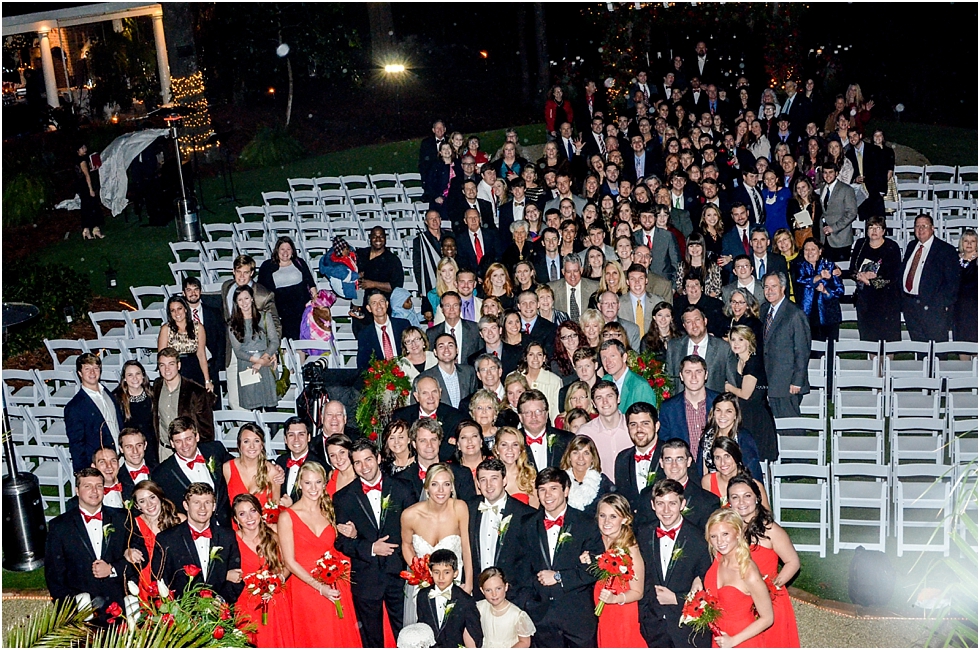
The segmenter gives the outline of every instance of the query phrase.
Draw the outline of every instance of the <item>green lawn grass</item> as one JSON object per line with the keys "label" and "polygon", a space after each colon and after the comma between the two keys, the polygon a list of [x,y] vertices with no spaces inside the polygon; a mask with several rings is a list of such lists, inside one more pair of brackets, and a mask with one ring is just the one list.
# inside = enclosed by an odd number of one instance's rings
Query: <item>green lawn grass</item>
{"label": "green lawn grass", "polygon": [[902,144],[917,150],[928,158],[931,164],[958,165],[978,165],[978,131],[974,129],[941,126],[879,120],[873,120],[866,132],[871,133],[873,129],[882,129],[888,141]]}
{"label": "green lawn grass", "polygon": [[1,578],[3,590],[46,589],[46,585],[43,567],[30,572],[14,572],[3,569]]}

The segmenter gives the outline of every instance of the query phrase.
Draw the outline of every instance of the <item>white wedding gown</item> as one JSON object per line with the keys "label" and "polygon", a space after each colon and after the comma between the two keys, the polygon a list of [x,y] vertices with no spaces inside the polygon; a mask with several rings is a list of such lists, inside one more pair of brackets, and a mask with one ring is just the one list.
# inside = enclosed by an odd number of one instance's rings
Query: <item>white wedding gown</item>
{"label": "white wedding gown", "polygon": [[[412,540],[413,549],[417,556],[431,555],[435,550],[446,549],[451,551],[457,556],[457,565],[460,569],[455,582],[459,585],[463,579],[463,570],[462,540],[460,535],[451,535],[442,539],[434,546],[430,545],[426,540],[417,534],[414,534]],[[409,585],[406,581],[405,588],[405,601],[403,617],[403,625],[407,626],[417,622],[416,597],[420,587]]]}

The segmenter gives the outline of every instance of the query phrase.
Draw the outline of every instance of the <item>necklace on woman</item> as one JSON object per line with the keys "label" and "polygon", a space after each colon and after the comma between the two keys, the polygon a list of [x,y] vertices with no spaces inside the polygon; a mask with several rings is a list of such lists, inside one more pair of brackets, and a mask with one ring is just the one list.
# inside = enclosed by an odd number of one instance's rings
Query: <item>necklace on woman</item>
{"label": "necklace on woman", "polygon": [[129,403],[140,403],[146,399],[147,395],[146,391],[142,391],[138,396],[129,395]]}

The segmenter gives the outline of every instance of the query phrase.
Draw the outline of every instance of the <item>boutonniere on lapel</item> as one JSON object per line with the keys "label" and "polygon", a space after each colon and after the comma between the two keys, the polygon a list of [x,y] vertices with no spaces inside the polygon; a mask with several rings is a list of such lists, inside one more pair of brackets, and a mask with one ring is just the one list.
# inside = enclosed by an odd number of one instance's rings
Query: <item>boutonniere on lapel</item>
{"label": "boutonniere on lapel", "polygon": [[124,501],[124,508],[127,510],[132,510],[132,509],[134,505],[134,501],[133,499],[129,499],[129,500]]}
{"label": "boutonniere on lapel", "polygon": [[206,467],[211,474],[214,475],[216,467],[215,457],[212,456],[206,463]]}
{"label": "boutonniere on lapel", "polygon": [[103,527],[102,532],[104,540],[106,540],[115,532],[115,528],[112,524],[108,524]]}
{"label": "boutonniere on lapel", "polygon": [[509,528],[513,516],[512,514],[503,518],[498,526],[498,534],[499,538],[498,543],[502,543],[503,539]]}
{"label": "boutonniere on lapel", "polygon": [[380,518],[379,527],[383,527],[386,515],[391,505],[391,499],[390,495],[382,497],[381,501],[380,510]]}
{"label": "boutonniere on lapel", "polygon": [[670,562],[676,562],[680,560],[683,556],[683,546],[676,546],[671,554]]}
{"label": "boutonniere on lapel", "polygon": [[686,517],[690,514],[691,510],[692,510],[690,506],[686,506],[686,507],[682,509],[681,513],[682,517]]}
{"label": "boutonniere on lapel", "polygon": [[212,546],[209,555],[209,562],[219,561],[223,561],[219,554],[223,550],[223,546]]}
{"label": "boutonniere on lapel", "polygon": [[547,447],[549,451],[550,451],[555,443],[557,438],[556,434],[547,434]]}
{"label": "boutonniere on lapel", "polygon": [[566,543],[572,540],[573,538],[571,533],[567,531],[560,532],[556,545],[555,550],[556,555],[562,544]]}
{"label": "boutonniere on lapel", "polygon": [[445,607],[443,619],[443,625],[446,621],[455,607],[456,603],[454,602],[448,602]]}
{"label": "boutonniere on lapel", "polygon": [[655,483],[656,479],[656,471],[651,471],[647,473],[647,478],[645,484],[648,487]]}

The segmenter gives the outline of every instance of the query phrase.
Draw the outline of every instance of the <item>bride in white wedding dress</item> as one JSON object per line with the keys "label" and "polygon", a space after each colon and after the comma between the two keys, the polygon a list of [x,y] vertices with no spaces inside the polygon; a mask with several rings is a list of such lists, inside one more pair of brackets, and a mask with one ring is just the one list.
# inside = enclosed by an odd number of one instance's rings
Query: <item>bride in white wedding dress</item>
{"label": "bride in white wedding dress", "polygon": [[[418,556],[430,555],[437,549],[447,549],[453,551],[457,558],[460,574],[456,580],[467,593],[472,593],[473,579],[471,550],[469,542],[468,525],[469,512],[466,503],[455,498],[454,475],[447,465],[439,463],[428,468],[423,487],[427,494],[427,499],[409,507],[401,514],[402,554],[408,565]],[[403,626],[417,622],[415,598],[419,588],[406,584],[406,593]]]}

